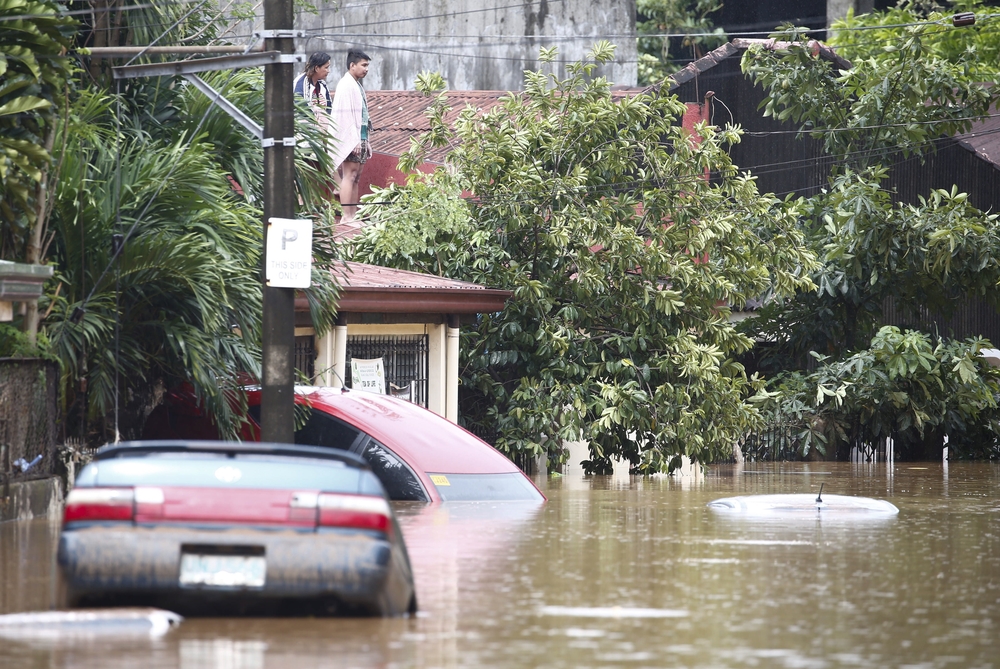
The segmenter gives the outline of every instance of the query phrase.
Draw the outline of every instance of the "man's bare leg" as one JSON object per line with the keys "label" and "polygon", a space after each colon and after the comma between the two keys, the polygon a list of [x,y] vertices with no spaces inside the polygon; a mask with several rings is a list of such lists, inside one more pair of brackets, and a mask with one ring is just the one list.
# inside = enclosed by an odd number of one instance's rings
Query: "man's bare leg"
{"label": "man's bare leg", "polygon": [[344,214],[342,220],[344,223],[352,221],[355,217],[357,211],[358,193],[359,189],[358,187],[362,166],[359,162],[344,161],[342,165],[343,173],[343,177],[340,184],[340,200]]}

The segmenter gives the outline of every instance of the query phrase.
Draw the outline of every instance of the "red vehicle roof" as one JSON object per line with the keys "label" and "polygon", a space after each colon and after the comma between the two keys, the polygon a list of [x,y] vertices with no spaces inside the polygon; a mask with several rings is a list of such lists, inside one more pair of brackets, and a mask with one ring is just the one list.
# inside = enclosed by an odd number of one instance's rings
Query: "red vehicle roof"
{"label": "red vehicle roof", "polygon": [[386,395],[329,388],[297,388],[296,400],[344,419],[383,443],[414,467],[424,472],[439,473],[470,474],[520,472],[514,463],[490,445],[461,427],[418,405]]}

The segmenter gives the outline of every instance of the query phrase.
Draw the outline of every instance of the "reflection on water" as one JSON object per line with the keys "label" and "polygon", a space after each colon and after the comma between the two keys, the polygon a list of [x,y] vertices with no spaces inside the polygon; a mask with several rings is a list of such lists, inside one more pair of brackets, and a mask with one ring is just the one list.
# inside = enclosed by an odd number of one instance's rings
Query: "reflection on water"
{"label": "reflection on water", "polygon": [[[144,638],[4,641],[0,663],[4,667],[173,667],[194,668],[346,667],[568,667],[593,666],[778,667],[996,667],[1000,659],[1000,468],[986,464],[897,464],[888,472],[884,465],[811,463],[714,470],[702,480],[566,477],[541,483],[550,501],[541,507],[503,504],[401,505],[397,510],[415,568],[421,613],[415,618],[385,620],[290,619],[190,620],[161,639]],[[876,521],[754,519],[751,523],[713,513],[704,505],[719,497],[764,493],[814,493],[823,483],[825,493],[886,498],[901,509],[898,516]],[[0,604],[6,612],[45,605],[49,588],[47,560],[54,535],[45,522],[0,525]]]}

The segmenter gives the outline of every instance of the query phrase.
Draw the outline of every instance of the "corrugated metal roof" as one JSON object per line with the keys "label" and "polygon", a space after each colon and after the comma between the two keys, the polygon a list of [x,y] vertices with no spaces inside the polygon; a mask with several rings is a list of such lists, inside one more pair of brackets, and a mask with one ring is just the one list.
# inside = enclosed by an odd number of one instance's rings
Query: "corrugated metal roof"
{"label": "corrugated metal roof", "polygon": [[991,117],[974,123],[970,132],[956,137],[960,146],[974,153],[981,159],[990,163],[1000,170],[1000,105],[994,105],[991,109]]}

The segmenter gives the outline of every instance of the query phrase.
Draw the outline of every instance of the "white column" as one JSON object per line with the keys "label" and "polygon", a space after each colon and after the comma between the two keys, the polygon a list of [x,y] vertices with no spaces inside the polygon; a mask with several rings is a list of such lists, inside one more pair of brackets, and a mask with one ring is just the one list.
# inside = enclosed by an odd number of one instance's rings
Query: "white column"
{"label": "white column", "polygon": [[426,330],[428,338],[428,409],[444,417],[446,413],[446,389],[447,385],[446,346],[446,328],[444,324],[428,324]]}
{"label": "white column", "polygon": [[336,388],[343,387],[346,373],[347,337],[347,325],[336,325],[333,330],[334,334],[333,353],[333,378],[330,385]]}
{"label": "white column", "polygon": [[332,329],[321,337],[317,338],[316,343],[316,359],[315,366],[317,373],[313,383],[322,386],[328,386],[332,385],[333,375],[334,353],[334,344],[335,334]]}
{"label": "white column", "polygon": [[459,335],[460,331],[457,318],[450,317],[446,333],[446,407],[445,418],[455,423],[458,421],[459,341]]}

